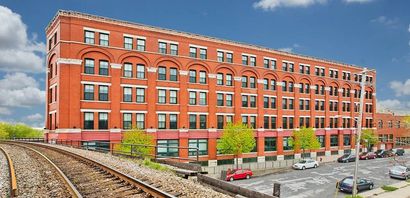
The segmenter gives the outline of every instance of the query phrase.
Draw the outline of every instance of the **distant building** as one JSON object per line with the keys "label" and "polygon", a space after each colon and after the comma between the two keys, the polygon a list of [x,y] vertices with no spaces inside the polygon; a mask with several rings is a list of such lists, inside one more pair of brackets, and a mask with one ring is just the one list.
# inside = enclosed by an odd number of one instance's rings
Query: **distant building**
{"label": "distant building", "polygon": [[[224,126],[229,122],[242,122],[254,127],[257,145],[251,153],[243,154],[243,162],[264,161],[286,159],[293,159],[295,155],[289,142],[292,131],[303,126],[315,128],[316,134],[321,144],[321,148],[310,155],[324,156],[337,155],[353,148],[359,108],[360,79],[363,68],[322,59],[283,52],[253,45],[161,28],[70,11],[59,11],[47,27],[46,32],[48,41],[47,70],[46,139],[54,139],[121,142],[122,133],[134,125],[154,135],[157,145],[189,147],[199,147],[200,159],[212,165],[228,163],[232,163],[232,156],[219,155],[215,146]],[[374,123],[376,98],[375,93],[376,72],[370,72],[366,77],[365,100],[363,122],[363,127],[376,129]],[[159,155],[187,157],[195,153],[170,148],[157,150]]]}
{"label": "distant building", "polygon": [[404,147],[410,145],[410,130],[405,124],[403,120],[406,116],[402,115],[396,115],[391,112],[386,112],[382,113],[376,113],[376,117],[375,121],[377,125],[377,132],[379,140],[378,147],[382,149],[390,149],[394,147]]}

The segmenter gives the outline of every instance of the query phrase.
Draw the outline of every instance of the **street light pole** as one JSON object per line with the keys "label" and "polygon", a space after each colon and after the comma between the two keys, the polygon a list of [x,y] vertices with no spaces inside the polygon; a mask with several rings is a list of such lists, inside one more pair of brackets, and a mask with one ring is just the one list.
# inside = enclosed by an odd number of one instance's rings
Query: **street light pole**
{"label": "street light pole", "polygon": [[355,197],[357,193],[357,180],[359,157],[360,143],[362,127],[363,111],[363,107],[365,91],[365,85],[367,70],[368,72],[367,68],[363,68],[365,69],[362,72],[362,77],[360,85],[361,85],[360,97],[360,101],[359,108],[360,108],[359,112],[358,125],[356,139],[355,159],[355,167],[353,179],[353,186],[352,193],[353,197]]}

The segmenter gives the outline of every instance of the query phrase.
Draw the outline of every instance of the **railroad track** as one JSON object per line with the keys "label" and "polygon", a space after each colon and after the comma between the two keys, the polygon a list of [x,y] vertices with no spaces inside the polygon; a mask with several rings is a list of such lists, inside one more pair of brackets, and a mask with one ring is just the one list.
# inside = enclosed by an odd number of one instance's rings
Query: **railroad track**
{"label": "railroad track", "polygon": [[5,157],[7,161],[9,173],[9,179],[10,183],[9,192],[10,190],[9,194],[11,197],[15,197],[18,195],[17,182],[14,166],[12,161],[7,152],[1,147],[0,146],[0,151],[2,152]]}
{"label": "railroad track", "polygon": [[[162,186],[145,181],[140,180],[120,172],[112,168],[95,161],[67,151],[53,147],[39,144],[34,144],[18,142],[19,143],[14,142],[9,144],[11,144],[33,149],[49,158],[50,162],[54,162],[55,166],[59,168],[78,193],[72,193],[73,197],[159,197],[163,198],[176,197],[181,194],[177,192],[169,192],[159,189]],[[66,185],[70,185],[66,181]]]}

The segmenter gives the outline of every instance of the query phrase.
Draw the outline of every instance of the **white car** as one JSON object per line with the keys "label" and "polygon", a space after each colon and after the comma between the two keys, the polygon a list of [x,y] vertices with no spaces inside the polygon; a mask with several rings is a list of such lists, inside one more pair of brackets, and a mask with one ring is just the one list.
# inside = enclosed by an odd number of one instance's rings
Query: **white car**
{"label": "white car", "polygon": [[303,170],[309,168],[317,168],[319,165],[320,164],[316,161],[312,159],[303,159],[297,163],[295,163],[292,167],[295,169]]}

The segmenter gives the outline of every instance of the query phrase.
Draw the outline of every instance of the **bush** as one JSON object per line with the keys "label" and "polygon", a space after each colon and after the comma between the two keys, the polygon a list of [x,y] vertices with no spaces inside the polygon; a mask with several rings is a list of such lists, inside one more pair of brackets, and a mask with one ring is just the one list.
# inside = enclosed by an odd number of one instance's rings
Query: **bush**
{"label": "bush", "polygon": [[143,162],[143,165],[149,168],[161,171],[165,171],[169,170],[169,168],[158,163],[154,162],[152,162],[149,158],[145,158]]}
{"label": "bush", "polygon": [[354,195],[346,195],[345,198],[364,198],[362,196],[358,195],[352,196]]}
{"label": "bush", "polygon": [[394,191],[398,189],[398,188],[391,186],[387,186],[385,185],[381,187],[383,190],[388,191]]}
{"label": "bush", "polygon": [[0,122],[0,139],[4,139],[21,138],[39,138],[43,137],[43,135],[42,131],[34,129],[26,125],[22,124],[12,124],[8,123]]}

